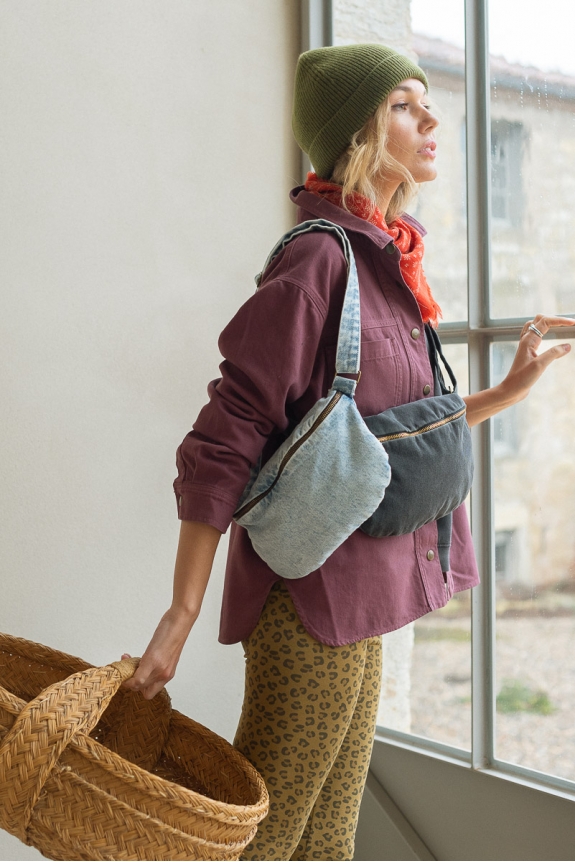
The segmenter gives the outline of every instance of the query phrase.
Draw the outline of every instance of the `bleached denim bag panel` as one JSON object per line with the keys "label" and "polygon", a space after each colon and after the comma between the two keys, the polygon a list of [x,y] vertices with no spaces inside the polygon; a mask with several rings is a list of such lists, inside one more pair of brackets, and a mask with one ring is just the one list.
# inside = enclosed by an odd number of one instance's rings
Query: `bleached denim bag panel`
{"label": "bleached denim bag panel", "polygon": [[289,242],[304,233],[318,231],[331,231],[342,244],[348,269],[347,283],[340,323],[336,356],[336,374],[331,389],[304,417],[291,434],[248,484],[234,516],[236,522],[246,528],[256,552],[279,576],[292,579],[304,577],[319,567],[376,509],[382,500],[391,477],[388,457],[384,448],[367,427],[356,406],[354,398],[357,381],[340,375],[360,373],[360,308],[358,275],[351,246],[343,228],[321,218],[301,223],[284,235],[271,252],[264,269]]}

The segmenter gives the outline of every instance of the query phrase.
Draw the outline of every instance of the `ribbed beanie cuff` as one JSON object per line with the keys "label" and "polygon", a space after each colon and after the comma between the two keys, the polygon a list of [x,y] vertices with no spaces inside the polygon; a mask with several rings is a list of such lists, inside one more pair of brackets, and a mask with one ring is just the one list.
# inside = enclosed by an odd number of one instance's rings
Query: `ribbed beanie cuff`
{"label": "ribbed beanie cuff", "polygon": [[377,44],[359,44],[315,49],[300,55],[296,72],[292,126],[295,138],[300,146],[309,156],[318,176],[328,179],[338,157],[347,147],[353,135],[361,128],[383,100],[405,78],[417,78],[428,88],[428,82],[424,72],[408,58],[390,48]]}

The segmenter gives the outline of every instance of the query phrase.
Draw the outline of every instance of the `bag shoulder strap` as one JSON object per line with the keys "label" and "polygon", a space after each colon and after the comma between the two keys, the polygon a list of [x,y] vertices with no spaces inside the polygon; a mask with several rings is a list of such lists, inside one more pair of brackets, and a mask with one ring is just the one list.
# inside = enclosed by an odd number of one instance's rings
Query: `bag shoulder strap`
{"label": "bag shoulder strap", "polygon": [[348,237],[342,227],[325,219],[315,219],[302,222],[285,233],[276,244],[268,256],[263,269],[255,278],[256,284],[259,287],[263,273],[277,256],[290,242],[303,234],[322,231],[330,233],[337,238],[342,246],[347,266],[347,281],[339,328],[336,356],[336,375],[334,379],[333,388],[353,396],[358,381],[342,377],[341,374],[359,375],[360,363],[361,326],[359,284],[355,259]]}
{"label": "bag shoulder strap", "polygon": [[[432,369],[439,382],[443,394],[457,393],[457,381],[454,373],[444,355],[438,333],[430,324],[426,323],[425,327],[429,356]],[[451,390],[446,386],[438,359],[439,357],[450,379],[452,386]]]}

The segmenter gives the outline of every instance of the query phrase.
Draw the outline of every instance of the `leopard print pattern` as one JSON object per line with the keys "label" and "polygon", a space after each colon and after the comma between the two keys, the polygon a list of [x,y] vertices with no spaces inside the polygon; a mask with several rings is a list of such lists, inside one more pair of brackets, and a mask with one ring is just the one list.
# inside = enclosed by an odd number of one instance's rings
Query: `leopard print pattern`
{"label": "leopard print pattern", "polygon": [[246,659],[246,684],[244,704],[234,744],[250,760],[263,776],[270,795],[270,811],[259,827],[257,835],[241,857],[246,860],[353,860],[355,831],[372,749],[381,680],[381,638],[370,638],[345,646],[333,647],[317,642],[301,624],[286,586],[280,582],[271,591],[257,626],[248,641],[243,643]]}

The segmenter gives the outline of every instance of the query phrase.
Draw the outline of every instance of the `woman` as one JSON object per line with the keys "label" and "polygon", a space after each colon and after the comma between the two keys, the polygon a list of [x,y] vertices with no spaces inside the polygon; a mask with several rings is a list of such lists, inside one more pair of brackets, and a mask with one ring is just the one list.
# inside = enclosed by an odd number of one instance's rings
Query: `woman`
{"label": "woman", "polygon": [[[246,859],[353,859],[354,834],[373,741],[381,675],[381,635],[444,605],[453,593],[479,583],[464,507],[454,511],[450,571],[441,571],[435,521],[406,536],[372,539],[360,531],[353,533],[318,570],[299,580],[282,581],[253,551],[246,531],[232,524],[220,633],[222,643],[243,642],[246,655],[246,695],[235,742],[262,774],[270,791],[271,809],[246,853]],[[428,105],[425,73],[404,56],[380,45],[354,45],[313,50],[300,57],[296,75],[293,133],[316,167],[304,186],[291,192],[300,220],[320,217],[341,225],[349,237],[357,263],[361,291],[362,361],[355,402],[364,416],[435,394],[423,324],[437,325],[440,313],[421,267],[423,228],[403,211],[417,184],[435,179],[436,121]],[[334,376],[335,348],[347,270],[341,247],[333,236],[316,233],[298,237],[270,264],[255,295],[247,301],[221,335],[222,377],[210,385],[210,398],[179,450],[176,491],[182,524],[175,569],[173,604],[162,618],[129,686],[152,698],[174,674],[182,648],[199,611],[220,535],[229,525],[251,469],[261,454],[266,461],[287,433],[326,392]],[[548,365],[570,349],[564,344],[537,356],[542,336],[553,326],[575,324],[573,320],[539,316],[523,330],[513,366],[502,384],[466,398],[468,424],[475,425],[525,397]]]}

